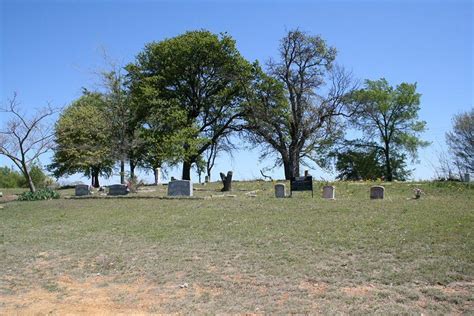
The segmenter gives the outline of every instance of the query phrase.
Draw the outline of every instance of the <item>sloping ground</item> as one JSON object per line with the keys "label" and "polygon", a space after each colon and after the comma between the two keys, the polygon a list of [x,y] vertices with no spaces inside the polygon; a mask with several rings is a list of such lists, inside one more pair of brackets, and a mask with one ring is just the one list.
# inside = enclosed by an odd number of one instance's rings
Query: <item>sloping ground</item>
{"label": "sloping ground", "polygon": [[[123,199],[58,200],[34,202],[9,202],[0,211],[0,314],[79,314],[242,313],[368,313],[467,314],[474,310],[474,209],[472,188],[454,184],[445,186],[420,184],[425,193],[420,200],[409,200],[413,186],[408,184],[387,184],[387,200],[371,202],[368,198],[368,184],[336,183],[336,201],[326,201],[303,192],[291,199],[274,199],[271,183],[238,183],[234,198],[195,200]],[[244,192],[257,191],[255,198],[249,198]]]}

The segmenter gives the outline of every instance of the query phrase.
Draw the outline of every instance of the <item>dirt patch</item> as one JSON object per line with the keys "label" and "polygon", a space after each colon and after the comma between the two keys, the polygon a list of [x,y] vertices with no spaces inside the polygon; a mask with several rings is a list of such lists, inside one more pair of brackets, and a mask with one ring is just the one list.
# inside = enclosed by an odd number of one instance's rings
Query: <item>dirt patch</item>
{"label": "dirt patch", "polygon": [[306,291],[310,294],[313,295],[318,296],[322,295],[326,293],[328,288],[328,284],[323,282],[306,281],[302,281],[299,285],[299,288]]}
{"label": "dirt patch", "polygon": [[341,288],[341,291],[347,295],[352,296],[367,296],[371,294],[375,288],[373,285],[367,285],[369,286],[363,285],[361,286],[351,287],[347,287]]}
{"label": "dirt patch", "polygon": [[0,202],[9,202],[14,201],[18,199],[18,195],[4,195],[4,196],[0,198]]}
{"label": "dirt patch", "polygon": [[139,279],[131,283],[124,284],[114,283],[112,277],[97,276],[88,278],[84,281],[79,281],[68,275],[57,277],[54,289],[48,289],[36,287],[31,290],[13,295],[7,295],[0,297],[0,306],[2,306],[2,314],[106,314],[131,314],[137,315],[141,314],[167,312],[161,308],[171,303],[191,297],[196,298],[204,296],[212,298],[222,294],[222,289],[194,284],[188,288],[181,288],[176,284],[167,283],[162,285],[156,285],[149,283],[143,279]]}

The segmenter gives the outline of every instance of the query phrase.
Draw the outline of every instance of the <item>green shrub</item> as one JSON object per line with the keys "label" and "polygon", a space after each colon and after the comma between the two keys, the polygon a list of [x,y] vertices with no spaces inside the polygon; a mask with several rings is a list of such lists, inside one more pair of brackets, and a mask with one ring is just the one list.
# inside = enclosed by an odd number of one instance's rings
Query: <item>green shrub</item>
{"label": "green shrub", "polygon": [[6,167],[0,167],[0,188],[17,188],[21,186],[19,184],[22,180],[23,176],[18,172],[17,172],[10,168],[5,166]]}
{"label": "green shrub", "polygon": [[[29,188],[28,182],[22,173],[11,168],[7,167],[0,167],[0,188]],[[30,168],[30,175],[36,188],[43,188],[50,185],[54,182],[51,178],[47,176],[39,165],[33,164]]]}
{"label": "green shrub", "polygon": [[18,198],[19,201],[33,201],[42,200],[57,199],[61,196],[60,195],[59,193],[53,190],[49,189],[40,189],[42,190],[38,190],[34,193],[29,191],[27,192],[22,193]]}

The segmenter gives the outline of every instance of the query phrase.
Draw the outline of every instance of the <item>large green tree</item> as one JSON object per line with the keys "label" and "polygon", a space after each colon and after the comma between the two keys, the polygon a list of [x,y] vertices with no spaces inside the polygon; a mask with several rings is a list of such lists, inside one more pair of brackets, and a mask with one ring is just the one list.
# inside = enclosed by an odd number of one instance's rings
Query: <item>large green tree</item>
{"label": "large green tree", "polygon": [[404,157],[409,156],[415,160],[419,148],[428,145],[428,142],[422,140],[418,137],[425,129],[426,123],[418,119],[418,113],[420,109],[420,94],[416,92],[416,84],[402,83],[394,87],[390,86],[388,82],[384,78],[374,81],[370,80],[366,80],[365,87],[354,93],[353,104],[356,108],[356,115],[353,116],[352,122],[356,128],[363,132],[367,146],[376,143],[376,148],[382,151],[384,158],[385,178],[388,182],[394,180],[394,169],[392,163],[395,157]]}
{"label": "large green tree", "polygon": [[321,167],[326,167],[328,162],[327,157],[335,141],[341,134],[341,123],[339,118],[349,114],[346,110],[345,103],[354,87],[350,75],[340,67],[334,65],[336,54],[336,49],[327,45],[324,39],[319,36],[313,36],[297,29],[291,31],[281,40],[279,50],[279,58],[268,62],[265,72],[259,70],[257,66],[246,114],[246,125],[251,141],[263,149],[261,159],[272,156],[276,159],[276,166],[283,165],[286,180],[300,175],[300,165],[315,162]]}
{"label": "large green tree", "polygon": [[188,32],[176,37],[148,44],[145,48],[137,57],[135,63],[128,66],[131,92],[136,102],[140,105],[144,121],[146,127],[146,116],[152,108],[163,106],[167,102],[178,106],[185,122],[181,127],[187,131],[181,135],[189,135],[181,140],[181,144],[184,149],[182,175],[182,179],[190,179],[191,166],[210,146],[229,130],[237,128],[242,114],[240,105],[243,98],[244,88],[250,76],[252,66],[240,55],[232,38],[225,34],[217,35],[203,30]]}
{"label": "large green tree", "polygon": [[91,178],[91,185],[94,187],[100,187],[99,176],[108,176],[112,173],[112,169],[114,165],[113,147],[117,145],[113,141],[107,114],[107,103],[103,95],[96,93],[87,92],[81,97],[75,101],[63,111],[55,126],[55,138],[56,144],[52,164],[48,167],[56,177],[78,173],[82,173]]}

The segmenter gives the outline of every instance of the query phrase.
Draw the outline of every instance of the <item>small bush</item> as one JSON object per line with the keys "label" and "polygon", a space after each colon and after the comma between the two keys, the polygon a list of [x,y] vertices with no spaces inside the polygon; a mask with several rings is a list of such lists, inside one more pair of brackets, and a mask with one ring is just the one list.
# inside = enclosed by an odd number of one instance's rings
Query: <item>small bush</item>
{"label": "small bush", "polygon": [[137,193],[139,188],[143,186],[144,186],[144,182],[141,180],[139,180],[136,176],[128,179],[128,183],[127,185],[131,193]]}
{"label": "small bush", "polygon": [[33,201],[42,200],[57,199],[60,197],[59,193],[53,190],[49,189],[40,189],[42,190],[38,190],[35,192],[25,192],[20,195],[19,194],[18,200],[21,201]]}

